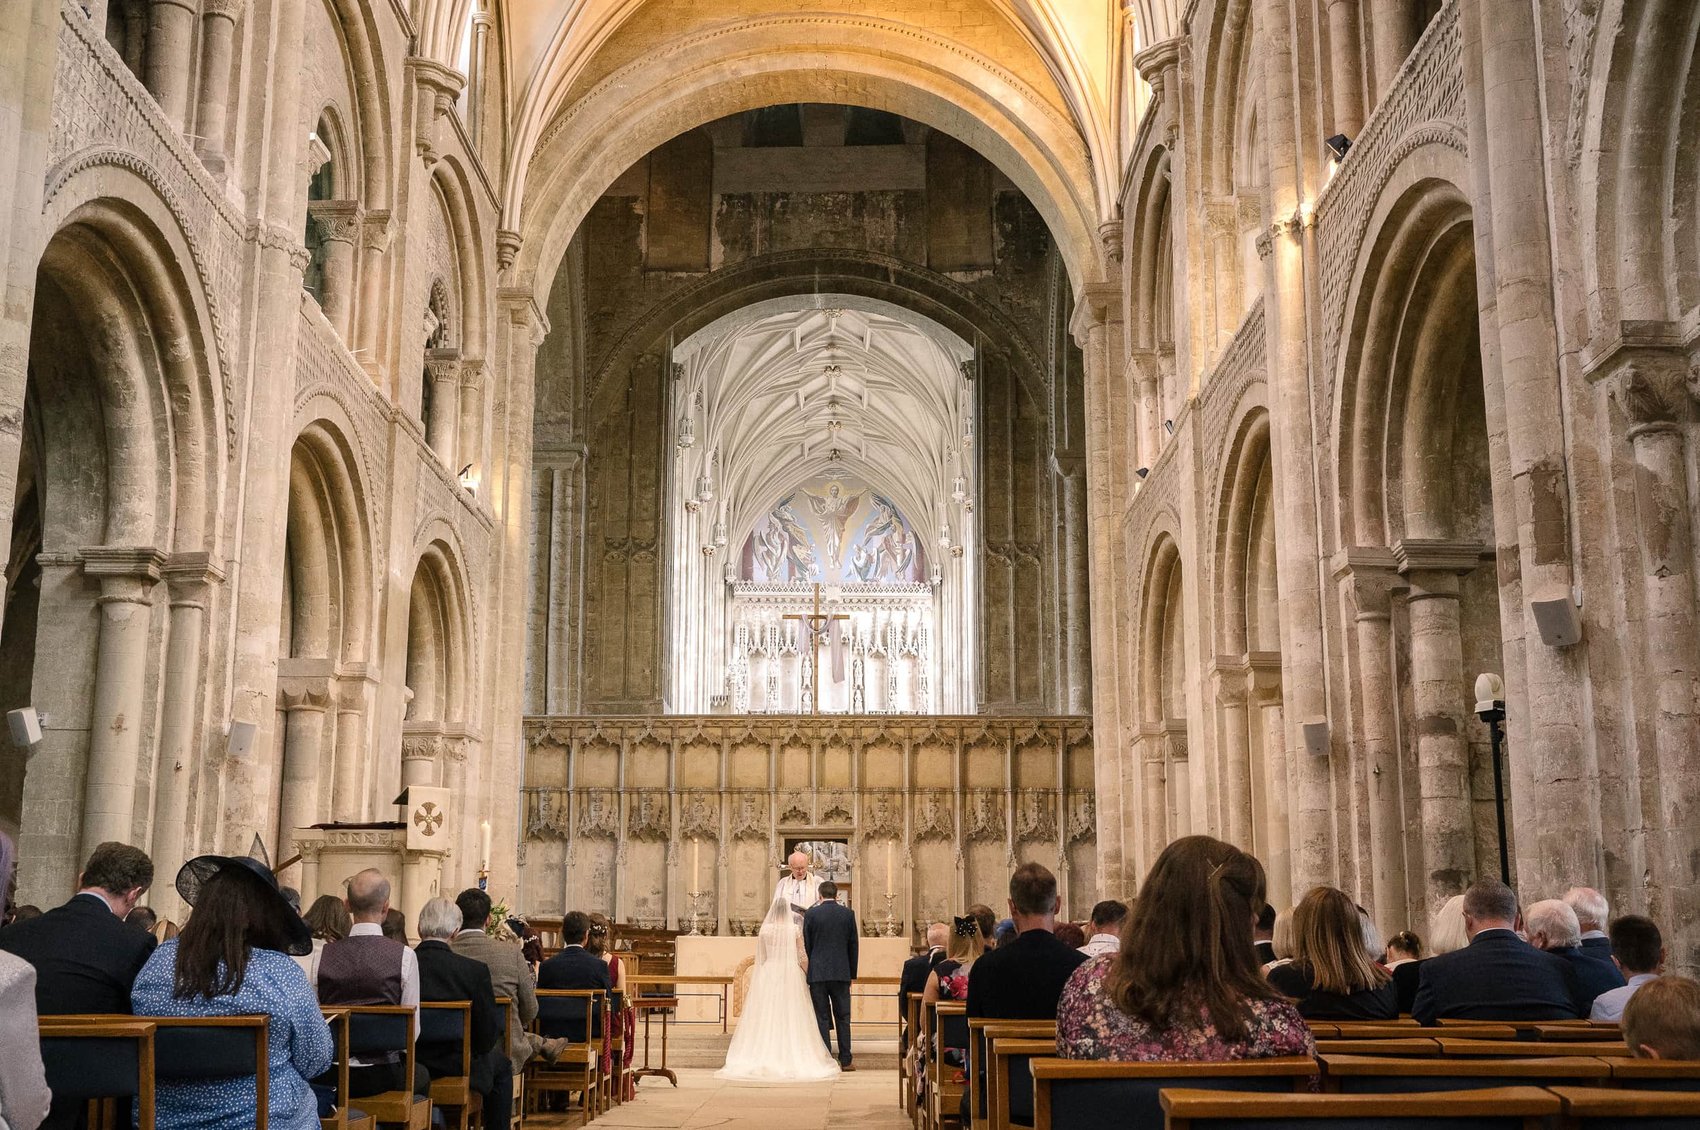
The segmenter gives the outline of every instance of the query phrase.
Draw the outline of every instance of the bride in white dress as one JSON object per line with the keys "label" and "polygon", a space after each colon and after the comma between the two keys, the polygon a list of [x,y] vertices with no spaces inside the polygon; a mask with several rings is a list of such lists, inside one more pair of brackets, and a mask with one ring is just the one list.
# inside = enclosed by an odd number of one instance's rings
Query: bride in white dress
{"label": "bride in white dress", "polygon": [[786,900],[776,897],[760,929],[756,954],[743,1007],[722,1069],[716,1073],[716,1078],[755,1082],[793,1082],[818,1081],[838,1075],[840,1067],[822,1042],[805,978],[805,958],[801,930]]}

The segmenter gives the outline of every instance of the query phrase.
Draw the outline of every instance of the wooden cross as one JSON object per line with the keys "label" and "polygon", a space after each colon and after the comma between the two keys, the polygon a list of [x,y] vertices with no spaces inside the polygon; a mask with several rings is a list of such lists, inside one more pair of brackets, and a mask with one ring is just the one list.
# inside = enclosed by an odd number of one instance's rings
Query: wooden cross
{"label": "wooden cross", "polygon": [[813,612],[809,614],[784,614],[782,619],[804,621],[810,637],[811,659],[811,669],[813,676],[813,692],[811,698],[811,713],[819,715],[820,711],[821,685],[822,681],[819,663],[819,650],[820,640],[828,625],[834,621],[847,621],[851,618],[846,614],[822,614],[821,609],[821,586],[818,582],[813,585]]}

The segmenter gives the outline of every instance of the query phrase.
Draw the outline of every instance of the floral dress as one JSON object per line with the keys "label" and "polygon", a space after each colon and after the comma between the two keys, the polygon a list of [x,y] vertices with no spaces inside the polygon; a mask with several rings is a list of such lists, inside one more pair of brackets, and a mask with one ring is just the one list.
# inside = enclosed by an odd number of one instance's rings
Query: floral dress
{"label": "floral dress", "polygon": [[[966,1001],[968,989],[969,967],[956,960],[946,958],[933,967],[938,979],[938,995],[940,1000]],[[917,1044],[915,1072],[919,1091],[923,1096],[926,1092],[930,1048]],[[942,1057],[946,1063],[960,1068],[966,1065],[967,1049],[946,1047]],[[937,1038],[934,1033],[927,1038],[933,1040]]]}
{"label": "floral dress", "polygon": [[1058,1006],[1057,1053],[1065,1058],[1123,1061],[1220,1061],[1280,1056],[1316,1054],[1313,1036],[1296,1007],[1286,999],[1249,1001],[1250,1017],[1244,1039],[1224,1039],[1201,1008],[1191,1023],[1158,1029],[1120,1009],[1106,992],[1106,978],[1115,957],[1108,955],[1089,960],[1075,971],[1066,985]]}

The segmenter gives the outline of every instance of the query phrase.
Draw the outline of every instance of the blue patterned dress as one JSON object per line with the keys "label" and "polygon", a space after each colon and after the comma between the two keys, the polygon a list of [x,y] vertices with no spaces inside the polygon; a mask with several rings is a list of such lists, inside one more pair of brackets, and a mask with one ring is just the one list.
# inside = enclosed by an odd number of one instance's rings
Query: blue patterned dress
{"label": "blue patterned dress", "polygon": [[[253,949],[242,986],[235,993],[207,999],[198,995],[182,1000],[172,995],[178,940],[162,942],[143,967],[132,988],[132,1009],[137,1016],[192,1017],[269,1014],[269,1124],[272,1130],[319,1130],[317,1102],[307,1080],[329,1069],[334,1054],[331,1035],[305,974],[292,958],[273,950]],[[162,1084],[156,1090],[157,1130],[185,1130],[204,1127],[228,1130],[255,1125],[255,1084],[251,1077],[202,1083]]]}

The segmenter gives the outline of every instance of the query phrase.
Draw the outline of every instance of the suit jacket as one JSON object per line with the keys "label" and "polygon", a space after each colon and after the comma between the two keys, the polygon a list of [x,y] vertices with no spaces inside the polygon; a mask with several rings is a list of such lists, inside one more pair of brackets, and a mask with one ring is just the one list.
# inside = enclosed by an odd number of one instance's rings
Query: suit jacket
{"label": "suit jacket", "polygon": [[39,1015],[131,1013],[130,992],[137,975],[157,945],[154,935],[121,921],[99,897],[84,893],[34,919],[12,925],[0,932],[0,948],[29,962],[36,969],[36,1001]]}
{"label": "suit jacket", "polygon": [[1611,964],[1612,952],[1609,937],[1603,934],[1592,937],[1582,937],[1580,947],[1584,954],[1593,957]]}
{"label": "suit jacket", "polygon": [[1046,929],[1031,929],[977,959],[970,968],[966,1016],[1008,1019],[1055,1019],[1061,992],[1076,968],[1088,960],[1087,956],[1066,944]]}
{"label": "suit jacket", "polygon": [[[445,941],[426,938],[414,948],[420,973],[420,1001],[471,1001],[471,1021],[472,1083],[475,1090],[488,1090],[495,1078],[494,1060],[498,1057],[487,1053],[500,1052],[497,1043],[502,1031],[500,1007],[496,1004],[489,970],[482,962],[456,954]],[[418,1042],[415,1057],[435,1078],[459,1075],[461,1065],[459,1045]]]}
{"label": "suit jacket", "polygon": [[946,951],[942,948],[934,948],[925,953],[907,959],[901,969],[898,995],[899,996],[900,1015],[907,993],[920,993],[924,991],[929,975],[946,956]]}
{"label": "suit jacket", "polygon": [[834,901],[821,903],[805,912],[803,923],[804,948],[808,959],[807,983],[848,982],[857,977],[859,937],[855,914],[848,908]]}
{"label": "suit jacket", "polygon": [[1627,982],[1614,963],[1608,958],[1601,960],[1578,946],[1560,948],[1550,951],[1570,961],[1576,980],[1576,998],[1578,1009],[1584,1017],[1590,1013],[1594,999],[1603,992],[1623,987]]}
{"label": "suit jacket", "polygon": [[1433,1025],[1441,1018],[1523,1021],[1574,1019],[1587,1013],[1578,1007],[1575,975],[1570,962],[1561,957],[1535,948],[1509,930],[1497,929],[1478,934],[1466,948],[1423,961],[1412,1014],[1422,1025]]}
{"label": "suit jacket", "polygon": [[1268,965],[1277,959],[1272,941],[1256,941],[1254,945],[1259,965]]}
{"label": "suit jacket", "polygon": [[480,930],[463,930],[452,939],[450,945],[455,953],[481,962],[487,967],[495,996],[509,997],[513,1005],[509,1009],[509,1045],[518,1050],[523,1039],[524,1027],[534,1019],[538,1011],[531,970],[519,945],[493,938]]}

